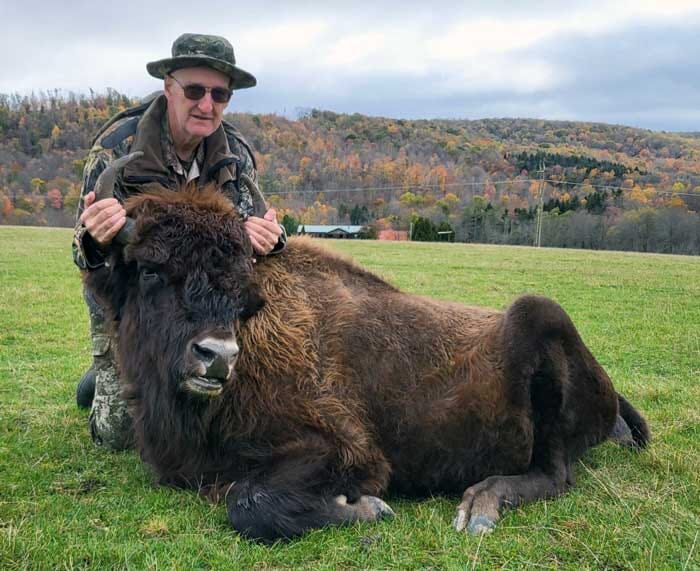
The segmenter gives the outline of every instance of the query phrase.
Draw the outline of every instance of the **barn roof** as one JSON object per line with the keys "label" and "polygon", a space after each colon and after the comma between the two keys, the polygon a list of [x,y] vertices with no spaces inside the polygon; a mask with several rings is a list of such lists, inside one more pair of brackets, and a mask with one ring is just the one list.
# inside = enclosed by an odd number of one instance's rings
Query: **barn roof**
{"label": "barn roof", "polygon": [[334,231],[340,231],[352,234],[359,233],[364,227],[360,225],[300,225],[297,231],[301,233],[302,229],[307,233],[330,233]]}

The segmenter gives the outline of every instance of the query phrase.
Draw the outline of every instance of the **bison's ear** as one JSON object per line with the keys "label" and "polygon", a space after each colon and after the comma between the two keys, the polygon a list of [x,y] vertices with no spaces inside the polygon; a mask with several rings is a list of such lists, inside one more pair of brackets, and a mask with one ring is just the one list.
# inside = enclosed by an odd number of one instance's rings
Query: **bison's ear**
{"label": "bison's ear", "polygon": [[243,296],[243,307],[239,316],[244,321],[249,319],[262,309],[266,303],[260,292],[259,288],[255,285],[250,285],[247,289]]}
{"label": "bison's ear", "polygon": [[101,306],[107,310],[114,320],[120,320],[122,309],[127,298],[128,288],[129,272],[127,266],[123,263],[111,263],[94,270],[89,271],[83,278],[84,284],[92,293],[99,302]]}

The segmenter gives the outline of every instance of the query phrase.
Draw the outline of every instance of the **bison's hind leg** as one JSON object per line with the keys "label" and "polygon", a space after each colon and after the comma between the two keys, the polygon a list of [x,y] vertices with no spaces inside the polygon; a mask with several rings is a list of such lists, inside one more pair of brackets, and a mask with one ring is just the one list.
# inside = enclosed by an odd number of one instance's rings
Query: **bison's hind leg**
{"label": "bison's hind leg", "polygon": [[636,443],[629,426],[625,421],[621,415],[617,415],[615,424],[610,435],[610,439],[620,445],[633,448],[636,448]]}
{"label": "bison's hind leg", "polygon": [[557,496],[564,492],[571,482],[565,477],[546,473],[540,470],[534,470],[525,474],[510,476],[492,476],[468,488],[464,494],[453,523],[456,530],[461,531],[465,529],[473,534],[492,531],[500,515],[500,511],[505,507],[513,507],[537,499]]}
{"label": "bison's hind leg", "polygon": [[610,435],[612,440],[622,445],[631,447],[635,449],[640,450],[646,447],[651,437],[650,431],[645,420],[637,410],[622,396],[618,394],[619,411],[614,428]]}
{"label": "bison's hind leg", "polygon": [[532,454],[528,470],[524,474],[492,476],[466,489],[453,525],[459,530],[466,529],[474,533],[492,530],[502,509],[537,499],[557,496],[567,490],[573,483],[572,463],[588,448],[608,438],[618,413],[617,396],[608,377],[584,345],[570,319],[557,303],[537,296],[525,296],[516,301],[505,313],[502,332],[504,374],[507,384],[509,406],[513,414],[530,414],[533,430]]}

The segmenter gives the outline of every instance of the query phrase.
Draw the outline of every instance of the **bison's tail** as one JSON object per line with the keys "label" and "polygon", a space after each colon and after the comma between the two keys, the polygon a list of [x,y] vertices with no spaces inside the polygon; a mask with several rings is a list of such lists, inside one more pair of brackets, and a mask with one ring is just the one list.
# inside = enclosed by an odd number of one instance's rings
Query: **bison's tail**
{"label": "bison's tail", "polygon": [[619,412],[615,425],[611,434],[610,438],[620,444],[629,446],[640,449],[645,448],[650,439],[650,432],[647,424],[645,420],[637,410],[622,396],[618,394]]}

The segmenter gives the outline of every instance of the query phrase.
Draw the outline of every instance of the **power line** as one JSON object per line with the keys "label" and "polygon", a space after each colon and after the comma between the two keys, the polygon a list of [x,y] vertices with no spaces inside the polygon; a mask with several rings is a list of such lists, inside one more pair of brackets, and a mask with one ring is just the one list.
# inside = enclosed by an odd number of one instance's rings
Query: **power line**
{"label": "power line", "polygon": [[[626,188],[622,186],[606,185],[590,185],[589,183],[585,183],[568,181],[559,181],[555,179],[546,179],[546,182],[554,184],[577,186],[590,186],[595,189],[618,190],[625,190]],[[642,191],[649,191],[661,194],[669,194],[681,196],[700,196],[700,193],[695,193],[679,192],[671,190],[659,190],[651,188],[641,188]]]}
{"label": "power line", "polygon": [[[527,179],[522,179],[498,181],[478,182],[458,182],[442,184],[438,183],[428,184],[421,184],[375,187],[361,187],[337,189],[308,189],[286,190],[269,193],[272,194],[284,195],[291,194],[322,193],[353,192],[369,192],[420,189],[448,187],[452,188],[456,187],[511,185],[526,183],[541,182],[545,182],[558,185],[579,186],[588,186],[595,189],[616,190],[631,190],[621,186],[593,184],[569,181],[561,181],[554,179],[541,179],[529,178]],[[689,196],[700,197],[700,193],[679,192],[671,190],[663,190],[648,188],[643,188],[639,190],[661,194],[669,194],[679,196]]]}
{"label": "power line", "polygon": [[423,184],[403,185],[376,187],[361,187],[338,189],[304,189],[280,191],[279,194],[299,194],[309,192],[314,192],[318,193],[327,192],[353,192],[376,191],[384,191],[410,189],[418,189],[442,187],[451,187],[476,186],[508,184],[512,184],[520,182],[527,182],[532,179],[525,179],[518,181],[507,180],[505,181],[481,182],[458,182],[441,184],[439,183]]}

